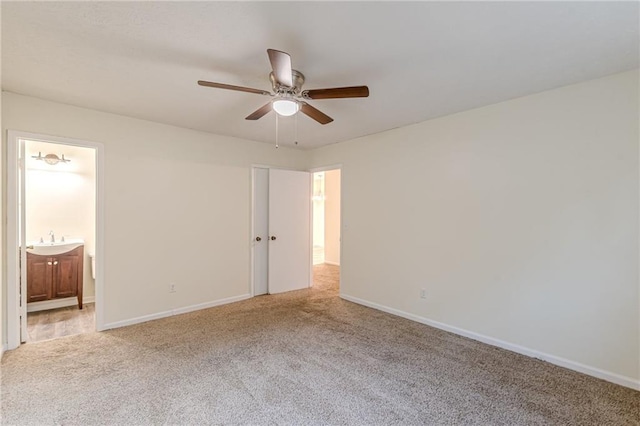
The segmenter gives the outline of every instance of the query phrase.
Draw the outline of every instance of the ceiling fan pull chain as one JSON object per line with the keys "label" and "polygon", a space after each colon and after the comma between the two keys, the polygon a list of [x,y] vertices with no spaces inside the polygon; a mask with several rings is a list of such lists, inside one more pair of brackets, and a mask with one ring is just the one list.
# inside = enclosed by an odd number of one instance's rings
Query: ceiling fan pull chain
{"label": "ceiling fan pull chain", "polygon": [[295,117],[295,130],[294,141],[295,145],[298,145],[298,112],[296,112]]}
{"label": "ceiling fan pull chain", "polygon": [[279,125],[278,114],[275,114],[276,122],[276,141],[275,145],[276,149],[280,146],[278,144],[279,134]]}

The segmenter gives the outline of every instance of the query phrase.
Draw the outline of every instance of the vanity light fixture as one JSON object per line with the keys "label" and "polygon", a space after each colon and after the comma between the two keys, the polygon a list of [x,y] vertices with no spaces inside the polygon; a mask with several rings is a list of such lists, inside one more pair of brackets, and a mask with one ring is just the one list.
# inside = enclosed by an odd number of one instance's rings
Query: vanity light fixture
{"label": "vanity light fixture", "polygon": [[61,162],[64,163],[70,162],[70,160],[65,158],[64,154],[61,155],[61,158],[59,157],[55,154],[47,154],[43,157],[40,151],[37,156],[31,156],[37,160],[41,160],[44,161],[48,164],[51,165],[55,165]]}

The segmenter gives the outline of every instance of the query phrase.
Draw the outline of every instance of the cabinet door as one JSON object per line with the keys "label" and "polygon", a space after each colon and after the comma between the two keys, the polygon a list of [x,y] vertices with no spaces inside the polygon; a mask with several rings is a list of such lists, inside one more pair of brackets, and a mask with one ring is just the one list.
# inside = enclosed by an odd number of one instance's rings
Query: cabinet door
{"label": "cabinet door", "polygon": [[54,292],[53,298],[57,298],[72,297],[77,295],[78,281],[78,269],[79,259],[77,255],[71,255],[69,256],[61,255],[54,258],[54,286],[53,284]]}
{"label": "cabinet door", "polygon": [[27,294],[27,302],[33,302],[51,299],[52,293],[53,263],[53,259],[45,256],[32,255],[28,255],[27,264],[27,275],[28,279]]}

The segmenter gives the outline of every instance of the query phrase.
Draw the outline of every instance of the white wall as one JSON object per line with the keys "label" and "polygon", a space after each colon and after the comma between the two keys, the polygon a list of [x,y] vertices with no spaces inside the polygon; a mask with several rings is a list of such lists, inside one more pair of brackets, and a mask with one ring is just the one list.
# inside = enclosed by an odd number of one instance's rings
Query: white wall
{"label": "white wall", "polygon": [[313,241],[313,247],[325,247],[325,208],[324,204],[325,184],[324,172],[318,172],[313,174],[313,180],[312,205],[313,209],[312,216],[313,221],[312,225]]}
{"label": "white wall", "polygon": [[330,170],[325,172],[325,200],[324,204],[325,212],[325,262],[331,264],[340,265],[340,169],[336,170]]}
{"label": "white wall", "polygon": [[[638,386],[639,364],[638,218],[639,177],[638,156],[638,74],[637,70],[513,100],[322,148],[312,152],[312,167],[342,163],[343,216],[341,292],[350,297],[439,323],[568,360],[574,368],[586,365],[592,373],[603,370]],[[420,288],[427,290],[427,299],[420,299]]]}
{"label": "white wall", "polygon": [[[26,239],[28,243],[37,242],[42,238],[49,241],[48,231],[53,230],[57,242],[64,236],[67,240],[73,238],[80,238],[84,240],[83,299],[95,296],[95,286],[91,273],[89,253],[95,251],[95,149],[32,141],[25,141],[26,171],[26,211]],[[33,158],[40,151],[43,157],[47,154],[64,155],[71,162],[52,165]]]}
{"label": "white wall", "polygon": [[[0,226],[0,359],[4,352],[4,346],[7,341],[7,322],[5,305],[6,303],[6,278],[4,245],[4,226]],[[6,136],[6,131],[4,130],[2,116],[3,110],[2,106],[3,100],[3,93],[0,89],[0,129],[2,133],[1,137],[3,141]],[[5,153],[4,149],[0,149],[0,176],[3,176],[2,181],[4,181],[6,167],[4,159]],[[0,212],[4,212],[4,202],[5,198],[3,195],[0,199]],[[2,193],[6,194],[3,183],[2,188]],[[2,81],[1,76],[1,65],[0,68],[0,82]],[[5,215],[3,213],[2,217],[4,222]],[[0,6],[0,22],[1,20],[1,8]]]}
{"label": "white wall", "polygon": [[[251,164],[256,163],[295,168],[306,168],[306,152],[282,147],[277,150],[271,145],[209,134],[46,101],[6,92],[2,97],[3,128],[103,143],[105,156],[105,207],[104,320],[107,325],[191,306],[250,294],[250,242]],[[168,293],[169,282],[177,283],[177,293]]]}

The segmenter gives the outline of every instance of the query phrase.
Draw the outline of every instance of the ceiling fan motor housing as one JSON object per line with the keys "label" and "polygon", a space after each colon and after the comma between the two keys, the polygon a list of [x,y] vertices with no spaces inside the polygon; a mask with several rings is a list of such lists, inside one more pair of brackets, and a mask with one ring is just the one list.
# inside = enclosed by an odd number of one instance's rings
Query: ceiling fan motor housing
{"label": "ceiling fan motor housing", "polygon": [[296,70],[292,69],[292,73],[293,87],[285,86],[277,83],[273,72],[269,73],[269,78],[271,82],[273,90],[276,94],[287,94],[300,95],[305,79],[304,75],[300,72]]}

